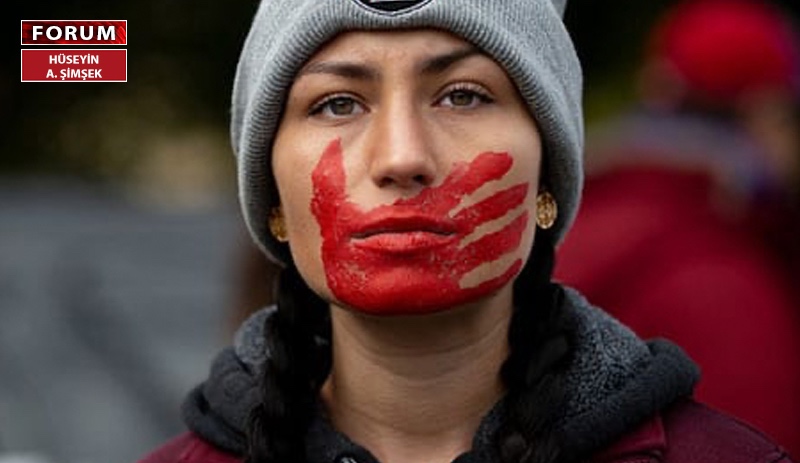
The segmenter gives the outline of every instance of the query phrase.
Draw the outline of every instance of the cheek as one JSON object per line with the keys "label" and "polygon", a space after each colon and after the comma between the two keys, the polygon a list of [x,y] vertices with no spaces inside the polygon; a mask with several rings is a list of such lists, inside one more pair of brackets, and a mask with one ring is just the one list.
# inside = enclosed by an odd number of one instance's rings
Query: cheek
{"label": "cheek", "polygon": [[537,132],[533,131],[527,137],[523,139],[523,144],[518,150],[519,155],[515,158],[515,168],[514,173],[518,181],[530,181],[530,187],[524,206],[531,218],[523,237],[523,244],[521,247],[521,254],[526,263],[529,257],[537,231],[536,219],[536,200],[539,192],[540,184],[539,180],[541,173],[541,163],[542,155],[541,140]]}
{"label": "cheek", "polygon": [[301,153],[280,153],[273,162],[273,169],[288,234],[290,253],[297,269],[310,288],[324,299],[331,300],[330,293],[325,280],[325,270],[322,264],[321,253],[322,242],[320,226],[309,209],[313,193],[311,175],[316,159],[311,159]]}
{"label": "cheek", "polygon": [[536,238],[537,229],[538,229],[536,222],[536,197],[537,193],[535,188],[532,188],[529,192],[528,198],[525,204],[525,208],[528,212],[530,219],[524,232],[523,233],[521,245],[518,253],[524,264],[526,265],[531,254],[532,248]]}

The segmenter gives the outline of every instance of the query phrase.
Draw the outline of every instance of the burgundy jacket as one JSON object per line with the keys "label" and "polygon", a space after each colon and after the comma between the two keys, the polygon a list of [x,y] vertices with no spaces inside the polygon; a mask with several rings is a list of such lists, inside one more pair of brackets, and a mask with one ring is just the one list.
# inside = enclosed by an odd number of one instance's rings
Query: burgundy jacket
{"label": "burgundy jacket", "polygon": [[[665,413],[655,417],[605,450],[595,455],[588,463],[792,463],[786,452],[756,431],[746,425],[695,402],[687,400],[669,408]],[[191,432],[187,432],[173,439],[137,463],[241,463],[241,457],[221,451]],[[329,463],[352,463],[343,458]]]}

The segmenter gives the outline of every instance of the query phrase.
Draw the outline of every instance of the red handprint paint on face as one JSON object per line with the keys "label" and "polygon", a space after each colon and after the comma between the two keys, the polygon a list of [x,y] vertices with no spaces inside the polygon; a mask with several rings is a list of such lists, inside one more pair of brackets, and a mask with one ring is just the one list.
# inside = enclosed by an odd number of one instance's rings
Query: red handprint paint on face
{"label": "red handprint paint on face", "polygon": [[523,203],[528,192],[528,183],[521,183],[502,190],[451,215],[464,198],[487,182],[500,179],[510,170],[513,160],[507,153],[482,153],[469,163],[458,163],[440,186],[426,188],[416,196],[364,211],[348,199],[345,190],[346,180],[340,143],[337,139],[327,147],[312,174],[313,190],[311,209],[322,231],[321,255],[329,288],[338,300],[355,309],[374,314],[414,314],[434,312],[469,302],[490,294],[508,283],[521,269],[523,260],[517,259],[500,274],[472,287],[461,287],[460,281],[464,275],[482,265],[496,260],[519,247],[528,222],[528,214],[525,210],[499,230],[489,233],[462,246],[466,238],[480,225],[502,217]]}

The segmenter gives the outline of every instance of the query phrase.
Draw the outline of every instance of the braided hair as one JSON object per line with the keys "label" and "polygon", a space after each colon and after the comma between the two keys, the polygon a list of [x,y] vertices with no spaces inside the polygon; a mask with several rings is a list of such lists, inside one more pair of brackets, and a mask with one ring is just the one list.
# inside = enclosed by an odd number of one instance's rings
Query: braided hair
{"label": "braided hair", "polygon": [[[539,230],[530,259],[515,283],[513,292],[515,305],[508,336],[511,351],[500,372],[507,389],[505,418],[495,437],[496,450],[503,463],[563,463],[560,453],[561,446],[553,432],[553,424],[564,403],[561,368],[565,364],[569,351],[561,320],[560,300],[563,296],[562,288],[551,281],[554,264],[555,245],[553,235],[545,230]],[[266,320],[264,328],[266,347],[270,353],[264,367],[260,387],[263,401],[252,409],[247,429],[248,445],[245,463],[305,463],[305,436],[315,412],[315,402],[331,367],[329,306],[309,288],[293,265],[289,264],[281,273],[277,288],[277,312]]]}
{"label": "braided hair", "polygon": [[513,289],[514,309],[508,335],[510,354],[502,366],[500,374],[507,389],[505,419],[495,437],[495,444],[502,463],[567,463],[560,451],[562,445],[554,431],[557,418],[565,403],[564,370],[571,351],[566,333],[561,300],[564,296],[563,287],[551,281],[555,260],[555,250],[554,239],[549,231],[539,230],[529,261],[517,279]]}
{"label": "braided hair", "polygon": [[330,348],[331,326],[328,304],[314,293],[306,284],[294,266],[290,264],[280,274],[277,287],[277,311],[266,319],[264,326],[265,347],[268,352],[259,384],[262,401],[251,410],[247,429],[248,445],[245,463],[303,463],[305,459],[305,435],[314,413],[316,398],[330,370],[332,361]]}

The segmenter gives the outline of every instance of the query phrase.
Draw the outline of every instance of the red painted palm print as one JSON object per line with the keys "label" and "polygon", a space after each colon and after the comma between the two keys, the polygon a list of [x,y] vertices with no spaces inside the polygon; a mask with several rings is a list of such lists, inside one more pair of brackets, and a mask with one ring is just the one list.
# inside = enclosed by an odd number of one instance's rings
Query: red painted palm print
{"label": "red painted palm print", "polygon": [[365,211],[347,198],[342,149],[338,139],[327,147],[312,174],[313,190],[311,210],[320,227],[322,235],[321,255],[329,288],[338,301],[354,309],[375,314],[412,314],[433,312],[473,301],[496,291],[517,275],[522,266],[522,259],[517,259],[475,286],[462,287],[461,278],[481,265],[495,261],[519,247],[528,222],[528,211],[523,211],[498,230],[473,237],[469,236],[481,225],[503,217],[523,203],[528,193],[528,183],[521,183],[496,192],[474,204],[458,209],[463,199],[488,182],[503,178],[511,168],[514,159],[506,153],[482,153],[469,163],[458,163],[440,185],[425,188],[414,197],[403,199]]}

